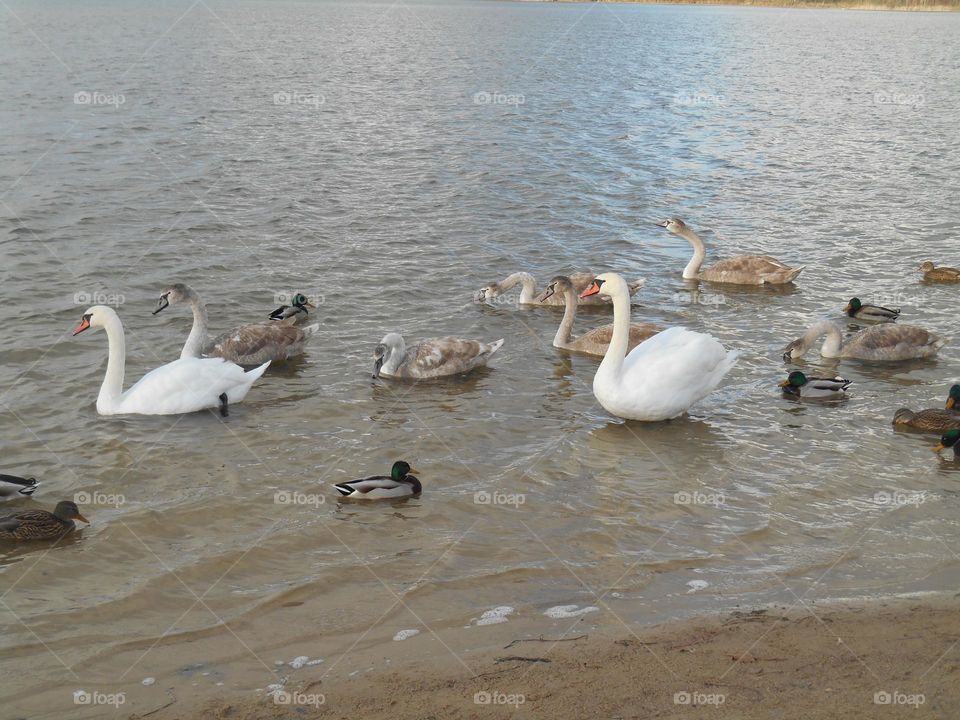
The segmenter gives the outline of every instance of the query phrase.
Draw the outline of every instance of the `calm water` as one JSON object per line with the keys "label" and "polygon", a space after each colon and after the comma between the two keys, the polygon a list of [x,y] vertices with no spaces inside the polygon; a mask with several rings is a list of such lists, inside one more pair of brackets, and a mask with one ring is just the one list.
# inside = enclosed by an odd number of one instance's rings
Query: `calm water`
{"label": "calm water", "polygon": [[[960,55],[958,15],[507,3],[117,2],[15,2],[3,11],[0,177],[1,307],[0,423],[4,471],[36,475],[44,484],[29,506],[44,507],[85,492],[91,527],[53,549],[26,546],[0,552],[5,694],[22,707],[99,717],[70,703],[74,688],[124,689],[133,708],[162,704],[139,681],[155,675],[158,689],[185,683],[184,662],[218,662],[201,687],[260,688],[299,642],[333,663],[351,648],[386,645],[399,628],[421,628],[424,643],[501,604],[532,620],[559,604],[601,605],[596,616],[645,623],[750,601],[810,599],[956,588],[960,473],[929,453],[936,438],[894,433],[888,423],[896,407],[937,407],[960,370],[954,339],[938,360],[888,368],[806,361],[807,371],[841,373],[855,382],[844,404],[801,404],[780,399],[775,387],[786,371],[777,351],[817,316],[835,317],[850,296],[903,307],[903,320],[948,335],[956,331],[956,288],[918,284],[921,260],[958,264]],[[522,268],[545,280],[558,271],[614,269],[647,279],[633,317],[709,331],[742,357],[720,391],[682,420],[649,426],[616,422],[596,404],[589,388],[597,362],[550,348],[559,312],[470,302],[474,289]],[[68,335],[93,295],[117,304],[128,335],[127,383],[177,355],[190,325],[186,308],[150,316],[160,290],[180,280],[205,296],[216,331],[266,316],[286,291],[317,296],[322,332],[304,359],[270,371],[230,417],[100,418],[93,407],[107,357],[104,334]],[[508,341],[490,368],[465,379],[412,387],[371,381],[373,345],[392,329],[414,338],[444,334]],[[792,294],[704,289],[701,303],[690,303],[680,272],[691,251],[651,222],[678,214],[703,234],[712,258],[761,251],[807,267]],[[338,505],[328,484],[384,470],[401,456],[421,469],[424,496],[401,504]],[[514,505],[476,503],[476,492],[518,496]],[[281,491],[315,494],[306,505],[274,502]],[[579,329],[611,320],[603,309],[581,314]],[[884,505],[877,492],[893,493],[914,503]],[[701,504],[678,504],[676,493],[694,494]]]}

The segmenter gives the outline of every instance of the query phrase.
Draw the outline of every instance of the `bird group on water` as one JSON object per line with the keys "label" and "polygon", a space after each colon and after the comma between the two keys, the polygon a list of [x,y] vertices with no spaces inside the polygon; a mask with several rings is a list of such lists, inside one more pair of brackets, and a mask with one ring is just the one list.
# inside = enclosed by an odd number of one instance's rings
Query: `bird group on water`
{"label": "bird group on water", "polygon": [[[593,392],[600,405],[612,415],[629,420],[656,422],[678,417],[712,392],[736,363],[738,353],[726,350],[715,337],[683,328],[631,322],[631,299],[644,285],[643,279],[629,282],[618,273],[556,275],[542,291],[531,274],[517,271],[501,281],[485,285],[474,295],[477,302],[491,301],[520,285],[519,304],[531,306],[564,306],[563,317],[553,342],[557,348],[602,358],[593,380]],[[227,417],[230,405],[240,402],[273,362],[282,362],[303,353],[321,326],[307,323],[312,305],[302,293],[272,312],[265,321],[238,326],[211,339],[206,309],[198,292],[179,282],[162,291],[154,315],[175,304],[188,305],[194,321],[179,358],[147,373],[129,389],[124,390],[125,343],[122,323],[114,308],[99,304],[86,309],[72,335],[103,328],[108,340],[108,363],[96,404],[98,414],[170,415],[213,409]],[[802,358],[822,336],[821,356],[875,362],[894,362],[934,356],[946,341],[923,328],[896,323],[901,310],[866,304],[854,296],[842,311],[850,318],[874,324],[844,340],[840,327],[828,320],[819,321],[782,350],[785,362]],[[501,339],[491,342],[451,337],[423,340],[409,346],[399,333],[388,333],[375,348],[373,377],[421,380],[463,374],[486,364],[505,342]],[[656,224],[691,243],[694,253],[682,273],[684,279],[730,285],[783,286],[793,283],[803,270],[766,255],[740,255],[702,269],[707,250],[701,238],[678,217]],[[52,512],[34,509],[0,516],[0,540],[56,539],[75,528],[74,520],[87,521],[73,501],[60,501]],[[935,451],[951,448],[960,456],[960,383],[951,387],[944,408],[914,412],[902,407],[894,413],[893,424],[899,427],[942,434]],[[334,485],[341,498],[357,499],[394,498],[420,494],[422,485],[407,461],[394,462],[390,475],[369,477]],[[797,398],[843,398],[851,382],[841,377],[815,378],[794,370],[779,385],[785,395]],[[579,305],[612,305],[613,322],[574,338],[572,330]],[[35,479],[0,473],[0,500],[30,497],[39,484]],[[925,282],[960,282],[960,270],[925,262],[919,267]]]}

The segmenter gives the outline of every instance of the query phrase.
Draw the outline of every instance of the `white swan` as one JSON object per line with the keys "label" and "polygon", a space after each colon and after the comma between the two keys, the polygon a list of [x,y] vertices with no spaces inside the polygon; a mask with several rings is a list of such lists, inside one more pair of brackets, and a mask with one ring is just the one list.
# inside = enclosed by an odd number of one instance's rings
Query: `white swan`
{"label": "white swan", "polygon": [[73,336],[91,328],[104,328],[107,334],[109,351],[106,374],[97,399],[97,411],[102,415],[129,414],[163,415],[185,413],[219,407],[222,415],[227,415],[228,404],[242,401],[252,385],[265,371],[270,363],[266,363],[246,373],[240,366],[219,358],[182,358],[152,370],[124,393],[123,386],[125,363],[125,342],[122,324],[116,312],[111,307],[96,305],[87,309]]}
{"label": "white swan", "polygon": [[727,350],[712,336],[677,327],[666,329],[640,344],[627,355],[630,319],[629,293],[625,281],[617,273],[606,273],[598,276],[582,295],[602,294],[612,298],[614,313],[614,333],[608,349],[594,377],[593,390],[598,402],[611,414],[627,419],[646,421],[661,421],[679,416],[712,391],[736,362],[737,352]]}

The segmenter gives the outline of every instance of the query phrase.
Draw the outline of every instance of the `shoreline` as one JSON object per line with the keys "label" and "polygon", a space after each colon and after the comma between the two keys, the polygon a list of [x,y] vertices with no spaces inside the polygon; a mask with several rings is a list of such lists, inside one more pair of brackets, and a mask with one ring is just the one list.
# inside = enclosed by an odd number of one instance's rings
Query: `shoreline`
{"label": "shoreline", "polygon": [[323,677],[320,670],[304,673],[283,687],[289,702],[278,704],[269,697],[232,694],[213,698],[175,699],[169,706],[148,712],[156,720],[232,719],[241,720],[278,720],[282,718],[352,718],[406,720],[429,718],[508,718],[520,711],[531,717],[688,717],[692,707],[749,720],[777,716],[787,718],[875,718],[879,716],[947,719],[960,702],[960,602],[955,594],[826,604],[806,603],[806,609],[787,610],[782,606],[738,610],[635,629],[614,623],[598,628],[586,616],[563,626],[569,631],[532,637],[518,624],[506,623],[490,628],[496,646],[469,654],[469,666],[459,664],[428,634],[404,642],[403,656],[411,660],[393,670],[375,670],[353,679]]}
{"label": "shoreline", "polygon": [[812,0],[603,0],[519,0],[523,2],[569,3],[587,4],[594,2],[601,2],[613,4],[658,5],[694,5],[740,7],[759,7],[789,9],[826,9],[872,11],[918,12],[960,12],[960,2],[930,4],[901,2],[863,2],[856,0],[839,0],[835,2]]}

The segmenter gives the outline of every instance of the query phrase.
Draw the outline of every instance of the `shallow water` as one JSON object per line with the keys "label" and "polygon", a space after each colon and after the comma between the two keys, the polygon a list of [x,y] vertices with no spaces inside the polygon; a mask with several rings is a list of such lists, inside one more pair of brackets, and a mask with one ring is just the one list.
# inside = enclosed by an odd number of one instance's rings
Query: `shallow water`
{"label": "shallow water", "polygon": [[[953,341],[937,360],[886,367],[824,362],[812,351],[801,367],[854,380],[847,402],[814,404],[783,400],[774,387],[787,371],[778,351],[819,315],[835,318],[850,296],[903,308],[902,321],[949,335],[955,330],[955,287],[919,284],[920,261],[958,264],[958,15],[693,7],[462,3],[126,3],[15,2],[5,14],[0,201],[4,326],[0,342],[0,422],[5,472],[35,475],[44,483],[29,506],[47,507],[82,492],[91,526],[58,546],[2,549],[3,658],[18,669],[3,693],[30,708],[38,686],[57,687],[57,704],[78,687],[127,688],[133,703],[144,675],[173,686],[191,660],[218,656],[217,678],[233,689],[265,686],[277,651],[309,638],[331,656],[388,643],[402,629],[451,630],[502,604],[534,616],[558,605],[592,606],[630,626],[733,604],[956,588],[958,469],[929,453],[936,438],[891,431],[895,408],[939,407],[959,370]],[[545,280],[559,271],[612,269],[647,279],[633,318],[709,331],[742,357],[721,389],[680,421],[626,425],[604,413],[589,392],[596,361],[551,348],[559,311],[471,303],[476,288],[520,268]],[[68,334],[92,300],[116,302],[127,331],[128,382],[177,355],[191,322],[184,307],[150,316],[160,291],[177,281],[191,283],[207,300],[214,331],[267,316],[283,293],[302,291],[318,300],[322,331],[305,358],[271,370],[229,417],[100,418],[94,406],[107,355],[103,333]],[[371,381],[373,345],[394,329],[412,338],[445,334],[507,342],[489,368],[466,378],[413,386]],[[808,267],[786,293],[703,286],[697,303],[679,276],[690,248],[652,223],[680,215],[706,238],[710,259],[758,251]],[[337,504],[329,484],[385,470],[401,456],[419,468],[426,489],[421,499],[371,506]],[[611,320],[601,308],[581,312],[579,329]]]}

